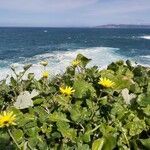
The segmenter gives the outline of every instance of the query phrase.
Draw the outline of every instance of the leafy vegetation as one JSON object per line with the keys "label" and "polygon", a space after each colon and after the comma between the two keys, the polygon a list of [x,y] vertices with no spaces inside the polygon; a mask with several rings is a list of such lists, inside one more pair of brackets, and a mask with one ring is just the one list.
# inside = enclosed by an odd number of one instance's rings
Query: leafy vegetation
{"label": "leafy vegetation", "polygon": [[[89,68],[86,67],[90,60],[82,55],[79,54],[74,62],[67,68],[65,73],[61,75],[56,75],[53,79],[49,80],[47,71],[39,81],[35,79],[34,74],[30,73],[27,79],[23,79],[24,73],[32,66],[28,65],[24,67],[24,71],[17,74],[14,67],[13,69],[15,76],[10,78],[10,83],[6,85],[6,80],[0,82],[0,109],[1,111],[0,124],[4,125],[0,129],[0,149],[7,150],[11,149],[36,150],[117,150],[127,150],[131,149],[135,150],[140,149],[150,149],[150,69],[139,65],[134,67],[132,66],[130,61],[125,62],[121,61],[108,65],[107,69],[99,70],[96,66]],[[12,116],[2,116],[4,111],[13,113],[13,118],[9,127],[9,122]],[[45,69],[47,63],[42,62]],[[12,122],[16,119],[14,123]]]}

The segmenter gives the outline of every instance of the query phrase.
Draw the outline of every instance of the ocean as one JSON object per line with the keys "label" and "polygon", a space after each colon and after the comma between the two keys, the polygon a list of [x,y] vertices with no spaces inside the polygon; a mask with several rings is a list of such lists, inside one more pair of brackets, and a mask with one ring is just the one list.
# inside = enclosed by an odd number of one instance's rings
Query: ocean
{"label": "ocean", "polygon": [[108,64],[119,59],[127,60],[128,59],[139,64],[150,66],[150,29],[112,29],[90,28],[0,28],[0,80],[5,78],[8,75],[12,75],[12,72],[10,68],[11,65],[15,65],[20,72],[25,64],[33,63],[33,67],[28,71],[35,73],[37,77],[41,77],[42,68],[39,63],[43,60],[47,60],[49,62],[48,71],[52,74],[62,73],[65,69],[76,56],[79,52],[80,53],[92,59],[91,63],[88,65],[96,65],[100,68],[104,67]]}

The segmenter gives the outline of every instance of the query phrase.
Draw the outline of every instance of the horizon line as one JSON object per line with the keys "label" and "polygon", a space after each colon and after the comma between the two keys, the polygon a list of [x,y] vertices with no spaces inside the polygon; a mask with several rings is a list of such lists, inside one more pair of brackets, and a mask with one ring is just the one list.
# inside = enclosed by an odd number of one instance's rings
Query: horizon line
{"label": "horizon line", "polygon": [[91,26],[13,26],[15,25],[9,26],[1,26],[0,24],[0,28],[94,28],[108,26],[150,26],[150,24],[115,24],[111,23],[113,24],[106,24]]}

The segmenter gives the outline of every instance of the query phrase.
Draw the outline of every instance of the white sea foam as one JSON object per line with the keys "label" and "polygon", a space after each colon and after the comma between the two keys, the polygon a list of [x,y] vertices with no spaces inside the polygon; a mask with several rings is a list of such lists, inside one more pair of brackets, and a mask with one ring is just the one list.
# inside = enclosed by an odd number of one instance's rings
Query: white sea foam
{"label": "white sea foam", "polygon": [[143,58],[150,59],[150,55],[146,55],[144,56],[140,56]]}
{"label": "white sea foam", "polygon": [[[17,66],[17,71],[19,72],[22,68],[24,64],[32,63],[33,65],[28,72],[28,73],[31,72],[35,74],[37,78],[40,78],[42,73],[43,67],[38,63],[43,60],[47,60],[49,62],[48,69],[52,75],[60,73],[63,73],[65,69],[77,55],[79,52],[87,57],[92,59],[91,63],[88,65],[94,65],[98,66],[102,68],[104,67],[113,61],[115,61],[119,59],[127,59],[117,54],[116,51],[118,50],[117,48],[101,47],[93,47],[91,48],[82,49],[67,51],[56,51],[51,53],[47,53],[39,55],[37,55],[31,58],[26,58],[24,62],[12,64]],[[0,75],[0,79],[2,79],[6,77],[8,75],[12,75],[12,72],[10,68],[4,68],[6,69],[1,69]]]}
{"label": "white sea foam", "polygon": [[139,37],[145,39],[150,40],[150,35],[147,35]]}

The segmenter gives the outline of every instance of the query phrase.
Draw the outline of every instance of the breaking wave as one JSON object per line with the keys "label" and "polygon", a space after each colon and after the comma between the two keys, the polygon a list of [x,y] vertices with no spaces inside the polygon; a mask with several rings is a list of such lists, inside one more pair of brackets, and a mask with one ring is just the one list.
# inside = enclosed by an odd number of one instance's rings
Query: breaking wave
{"label": "breaking wave", "polygon": [[150,35],[145,35],[147,36],[143,36],[139,37],[145,39],[150,40]]}
{"label": "breaking wave", "polygon": [[[118,48],[102,47],[91,47],[93,48],[80,49],[68,51],[54,51],[54,52],[37,55],[36,55],[33,57],[29,58],[25,58],[25,60],[21,62],[18,62],[14,64],[11,64],[16,66],[18,71],[21,71],[24,64],[27,64],[32,63],[33,65],[28,72],[28,73],[31,72],[35,74],[37,78],[41,78],[42,66],[38,63],[43,60],[47,60],[49,63],[48,67],[47,67],[49,72],[53,75],[60,73],[63,73],[65,69],[77,55],[78,54],[80,53],[86,56],[87,57],[92,59],[92,60],[89,64],[89,66],[94,65],[99,66],[97,67],[103,68],[110,63],[119,59],[125,59],[124,57],[117,54]],[[1,68],[0,77],[0,79],[4,79],[7,75],[12,75],[12,71],[11,71],[10,67],[3,67],[5,68]],[[8,64],[10,64],[11,63],[9,61]]]}

